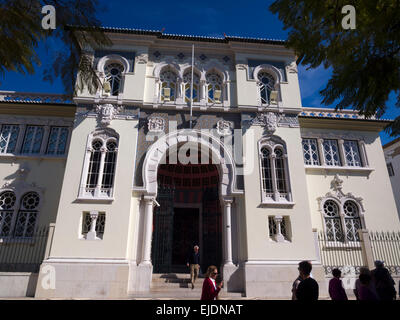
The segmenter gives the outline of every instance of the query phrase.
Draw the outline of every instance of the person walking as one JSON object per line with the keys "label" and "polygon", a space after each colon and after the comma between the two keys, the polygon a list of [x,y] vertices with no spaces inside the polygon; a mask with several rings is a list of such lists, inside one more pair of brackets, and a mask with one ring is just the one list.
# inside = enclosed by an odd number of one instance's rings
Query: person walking
{"label": "person walking", "polygon": [[342,280],[340,280],[341,276],[341,271],[336,268],[332,270],[332,272],[333,278],[330,280],[329,285],[329,294],[332,300],[337,301],[343,301],[348,300],[348,298],[343,286]]}
{"label": "person walking", "polygon": [[203,284],[202,291],[201,300],[210,300],[208,301],[216,300],[221,289],[223,284],[223,282],[217,283],[216,281],[218,274],[218,272],[217,267],[212,265],[208,267]]}
{"label": "person walking", "polygon": [[318,300],[319,292],[319,287],[317,281],[310,277],[311,269],[312,271],[312,264],[308,261],[303,261],[299,263],[298,271],[299,270],[302,281],[298,285],[296,292],[296,296],[297,300],[302,301],[313,301]]}
{"label": "person walking", "polygon": [[374,283],[379,300],[389,301],[391,300],[395,300],[396,296],[395,283],[389,272],[387,268],[384,267],[384,262],[379,260],[374,263],[376,268],[371,271],[372,279]]}
{"label": "person walking", "polygon": [[198,277],[200,269],[200,259],[199,246],[195,245],[193,249],[194,250],[189,253],[187,260],[187,265],[190,269],[190,277],[191,281],[192,289],[194,289],[194,285],[196,280]]}

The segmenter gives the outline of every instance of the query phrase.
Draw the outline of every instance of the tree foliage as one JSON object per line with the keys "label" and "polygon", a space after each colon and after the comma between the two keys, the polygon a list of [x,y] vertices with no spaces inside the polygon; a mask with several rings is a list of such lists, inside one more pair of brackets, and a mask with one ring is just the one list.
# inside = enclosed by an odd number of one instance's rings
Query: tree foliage
{"label": "tree foliage", "polygon": [[[284,29],[289,29],[287,46],[293,49],[298,56],[301,64],[315,68],[321,65],[332,68],[332,76],[327,85],[321,92],[323,98],[322,103],[326,105],[335,104],[337,109],[351,108],[368,117],[375,115],[379,118],[385,113],[390,93],[394,92],[397,97],[396,107],[400,107],[400,0],[392,0],[278,0],[270,5],[270,10],[279,16],[284,25]],[[342,26],[342,19],[347,15],[342,13],[342,8],[346,5],[353,5],[356,10],[356,29],[345,30]],[[400,115],[386,129],[393,136],[400,134]]]}
{"label": "tree foliage", "polygon": [[[66,94],[71,96],[78,90],[82,90],[85,83],[91,93],[95,92],[101,84],[93,66],[91,55],[81,48],[96,48],[111,45],[109,38],[97,28],[100,24],[96,17],[96,11],[99,7],[98,0],[0,0],[0,76],[4,76],[6,71],[13,71],[25,74],[34,74],[36,64],[40,66],[41,62],[35,50],[41,41],[45,41],[50,38],[62,44],[47,48],[52,52],[53,60],[50,67],[45,70],[43,76],[44,80],[52,82],[57,78],[61,78]],[[46,5],[53,5],[56,10],[56,30],[46,30],[42,28],[42,8]],[[68,25],[88,26],[84,32],[70,32]]]}

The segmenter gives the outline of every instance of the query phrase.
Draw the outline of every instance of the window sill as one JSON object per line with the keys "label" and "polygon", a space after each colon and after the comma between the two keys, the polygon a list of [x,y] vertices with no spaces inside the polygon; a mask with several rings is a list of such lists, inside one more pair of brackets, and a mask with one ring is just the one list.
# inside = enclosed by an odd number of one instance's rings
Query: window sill
{"label": "window sill", "polygon": [[114,201],[116,199],[113,197],[87,197],[81,196],[76,199],[76,202],[83,203],[110,203]]}
{"label": "window sill", "polygon": [[284,207],[290,208],[294,206],[295,204],[295,202],[281,201],[283,202],[271,201],[265,200],[260,203],[260,207],[264,207],[281,208],[286,208]]}
{"label": "window sill", "polygon": [[319,166],[305,165],[306,172],[322,172],[331,171],[352,172],[363,172],[369,174],[375,170],[374,168],[366,167],[360,167],[340,166]]}
{"label": "window sill", "polygon": [[0,159],[31,159],[50,160],[66,160],[66,155],[56,155],[36,154],[13,154],[8,153],[4,154],[0,154]]}

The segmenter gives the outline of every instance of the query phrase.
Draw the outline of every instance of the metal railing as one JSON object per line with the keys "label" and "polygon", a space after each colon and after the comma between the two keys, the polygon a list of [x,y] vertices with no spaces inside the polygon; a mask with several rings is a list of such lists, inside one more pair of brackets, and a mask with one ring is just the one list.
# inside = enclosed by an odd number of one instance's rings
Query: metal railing
{"label": "metal railing", "polygon": [[371,241],[372,252],[374,260],[380,260],[385,262],[385,266],[390,272],[392,274],[400,275],[400,232],[370,232],[369,235],[370,243]]}
{"label": "metal railing", "polygon": [[30,272],[35,273],[39,272],[39,268],[45,257],[47,240],[48,240],[49,230],[49,226],[44,226],[35,230],[35,231],[32,237],[21,238],[11,237],[0,238],[0,272]]}
{"label": "metal railing", "polygon": [[363,243],[362,239],[359,241],[332,241],[325,232],[318,232],[318,241],[321,259],[322,264],[327,275],[331,273],[333,269],[337,268],[343,271],[345,268],[352,267],[354,268],[356,274],[358,274],[360,267],[366,266],[363,257],[362,251]]}
{"label": "metal railing", "polygon": [[374,261],[379,260],[384,261],[385,266],[392,275],[400,275],[400,232],[374,232],[366,230],[359,230],[359,241],[334,241],[323,232],[318,232],[318,244],[321,262],[325,270],[326,275],[331,275],[332,269],[337,268],[343,270],[351,268],[357,275],[361,267],[366,267],[371,270],[375,268]]}

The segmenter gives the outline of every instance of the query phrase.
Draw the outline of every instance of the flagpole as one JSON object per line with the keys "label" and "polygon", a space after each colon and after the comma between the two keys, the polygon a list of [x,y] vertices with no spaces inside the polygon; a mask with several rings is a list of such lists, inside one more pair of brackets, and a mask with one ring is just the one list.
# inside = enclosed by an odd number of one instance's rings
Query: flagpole
{"label": "flagpole", "polygon": [[192,116],[193,98],[193,86],[194,68],[194,43],[192,46],[192,61],[191,74],[191,78],[190,95],[190,129],[192,129]]}

